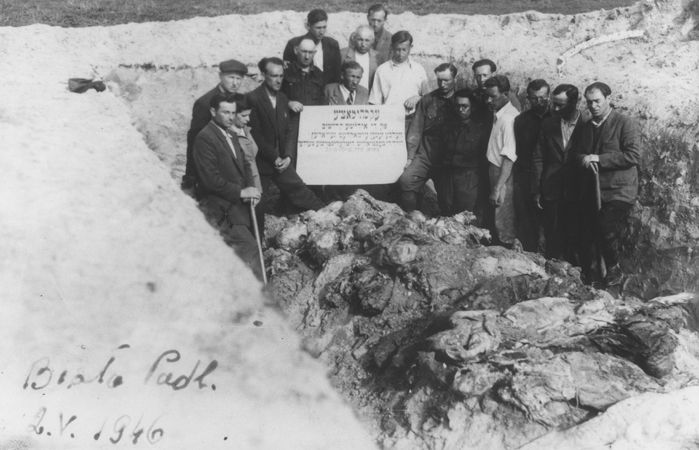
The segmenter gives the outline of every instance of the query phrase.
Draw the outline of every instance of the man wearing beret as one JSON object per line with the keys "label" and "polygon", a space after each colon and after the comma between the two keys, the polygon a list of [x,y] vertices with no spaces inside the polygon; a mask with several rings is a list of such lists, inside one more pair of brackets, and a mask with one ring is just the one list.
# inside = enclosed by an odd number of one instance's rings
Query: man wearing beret
{"label": "man wearing beret", "polygon": [[[197,184],[197,173],[192,153],[195,138],[200,131],[212,120],[210,102],[216,93],[233,94],[237,93],[242,84],[244,77],[248,72],[246,65],[239,61],[232,59],[219,63],[219,76],[220,80],[219,84],[195,101],[193,108],[191,124],[187,136],[186,162],[185,173],[182,180],[181,186],[183,190],[191,190],[195,188]],[[253,162],[251,168],[254,178],[259,179],[258,169],[255,163],[255,156],[244,152],[247,159]]]}

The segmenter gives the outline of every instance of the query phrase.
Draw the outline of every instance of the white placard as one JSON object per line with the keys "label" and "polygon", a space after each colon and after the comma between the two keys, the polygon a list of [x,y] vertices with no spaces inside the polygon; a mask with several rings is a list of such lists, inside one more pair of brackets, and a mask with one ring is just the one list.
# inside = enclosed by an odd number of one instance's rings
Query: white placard
{"label": "white placard", "polygon": [[300,119],[297,171],[306,184],[315,185],[357,185],[394,183],[399,178],[407,160],[405,137],[405,115],[403,106],[343,105],[304,107]]}

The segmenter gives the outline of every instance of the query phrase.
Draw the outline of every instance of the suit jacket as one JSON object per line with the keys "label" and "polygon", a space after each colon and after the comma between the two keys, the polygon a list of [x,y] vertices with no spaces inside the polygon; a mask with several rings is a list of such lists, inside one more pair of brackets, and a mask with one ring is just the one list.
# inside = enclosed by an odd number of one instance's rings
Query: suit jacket
{"label": "suit jacket", "polygon": [[595,128],[591,120],[584,123],[579,134],[573,143],[574,156],[577,163],[581,165],[583,157],[588,154],[599,154],[599,179],[602,202],[619,201],[633,204],[637,198],[638,190],[638,171],[637,167],[640,161],[641,138],[639,123],[613,109],[598,130],[599,137],[595,143]]}
{"label": "suit jacket", "polygon": [[[339,44],[335,39],[326,36],[321,39],[323,54],[323,65],[322,69],[324,78],[324,84],[327,84],[340,81],[340,74],[341,60]],[[290,63],[296,62],[296,56],[294,53],[294,48],[302,39],[307,38],[314,40],[310,33],[290,39],[287,43],[283,53],[283,59]]]}
{"label": "suit jacket", "polygon": [[234,157],[229,145],[222,132],[212,120],[200,132],[196,137],[194,142],[193,155],[197,169],[200,186],[199,185],[200,202],[207,216],[212,216],[217,223],[227,220],[232,224],[236,224],[250,226],[250,218],[248,209],[240,197],[241,190],[247,187],[253,186],[250,163],[246,158],[236,136],[231,137],[237,157]]}
{"label": "suit jacket", "polygon": [[532,171],[531,186],[532,194],[541,194],[542,198],[549,201],[564,200],[577,200],[579,196],[580,170],[575,165],[571,153],[572,142],[577,138],[585,119],[581,114],[566,147],[563,146],[560,117],[554,116],[546,117],[541,124],[538,138],[532,154]]}
{"label": "suit jacket", "polygon": [[[325,86],[324,92],[326,105],[346,105],[346,99],[341,91],[339,83],[333,83]],[[369,91],[362,86],[358,86],[355,92],[354,101],[354,105],[368,105]]]}
{"label": "suit jacket", "polygon": [[385,29],[384,29],[380,37],[374,41],[373,48],[376,52],[377,56],[377,65],[380,65],[390,59],[391,43],[392,33]]}
{"label": "suit jacket", "polygon": [[[370,48],[369,53],[369,68],[368,79],[369,85],[368,90],[370,90],[373,84],[374,75],[379,64],[376,51]],[[350,47],[346,47],[341,50],[341,57],[342,63],[349,61],[356,61],[355,56],[355,50]]]}
{"label": "suit jacket", "polygon": [[276,108],[273,107],[264,85],[260,86],[246,95],[252,108],[250,119],[251,134],[258,147],[258,151],[256,159],[258,168],[261,175],[271,175],[275,173],[274,162],[279,157],[286,157],[289,150],[290,121],[289,120],[288,99],[281,91],[277,93]]}

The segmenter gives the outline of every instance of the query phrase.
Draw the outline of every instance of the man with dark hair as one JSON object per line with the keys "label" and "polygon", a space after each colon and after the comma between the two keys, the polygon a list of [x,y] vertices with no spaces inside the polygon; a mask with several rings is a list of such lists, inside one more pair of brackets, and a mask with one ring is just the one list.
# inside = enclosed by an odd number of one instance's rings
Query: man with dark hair
{"label": "man with dark hair", "polygon": [[451,112],[443,131],[444,148],[442,157],[437,166],[435,182],[441,214],[446,216],[450,216],[466,210],[473,212],[478,216],[479,222],[483,221],[482,205],[479,205],[481,183],[479,179],[487,148],[490,130],[480,115],[472,113],[477,101],[475,93],[470,89],[466,88],[455,92],[455,110]]}
{"label": "man with dark hair", "polygon": [[583,120],[577,107],[579,96],[578,88],[569,84],[560,84],[553,91],[551,101],[553,115],[543,119],[532,159],[532,175],[531,186],[533,197],[533,202],[538,209],[543,210],[543,222],[545,238],[545,257],[550,258],[564,259],[578,266],[577,250],[579,238],[578,172],[571,162],[571,142],[577,138]]}
{"label": "man with dark hair", "polygon": [[387,8],[382,4],[374,4],[368,8],[367,19],[369,24],[374,32],[374,41],[372,47],[376,52],[378,65],[382,64],[390,59],[392,33],[385,29],[385,24],[389,15]]}
{"label": "man with dark hair", "polygon": [[314,9],[308,13],[306,22],[307,34],[290,39],[287,43],[283,53],[283,58],[288,64],[296,61],[296,49],[302,39],[310,39],[316,46],[316,51],[313,56],[313,64],[322,71],[323,79],[323,85],[335,82],[339,82],[341,61],[340,48],[338,42],[331,37],[325,35],[327,30],[328,15],[323,9]]}
{"label": "man with dark hair", "polygon": [[341,83],[332,83],[326,86],[324,91],[325,103],[331,105],[367,105],[369,93],[366,88],[359,84],[363,74],[363,69],[356,61],[345,61],[341,68]]}
{"label": "man with dark hair", "polygon": [[[472,70],[475,82],[476,82],[476,93],[483,105],[487,105],[487,96],[484,85],[485,81],[495,75],[497,71],[497,66],[491,59],[482,59],[475,62],[472,66]],[[519,100],[513,92],[508,92],[508,98],[510,102],[518,111],[522,110]]]}
{"label": "man with dark hair", "polygon": [[408,124],[422,95],[426,94],[428,88],[427,75],[423,67],[409,58],[413,43],[413,36],[407,31],[401,30],[392,35],[392,59],[380,65],[377,69],[370,95],[369,103],[376,105],[389,104],[387,105],[399,104],[404,106]]}
{"label": "man with dark hair", "polygon": [[513,195],[512,167],[517,158],[514,131],[514,120],[519,113],[509,100],[508,95],[510,88],[509,80],[504,75],[494,75],[483,83],[487,97],[487,102],[494,114],[486,153],[489,164],[490,203],[493,209],[493,215],[492,232],[495,242],[509,248],[517,248],[521,245],[517,240],[515,234]]}
{"label": "man with dark hair", "polygon": [[182,189],[187,190],[196,188],[197,176],[196,168],[192,154],[194,140],[197,135],[211,120],[210,105],[211,98],[217,93],[236,93],[240,88],[244,78],[248,71],[246,65],[236,60],[232,59],[219,63],[219,83],[212,89],[196,100],[193,107],[190,128],[187,134],[186,163],[185,170],[181,185]]}
{"label": "man with dark hair", "polygon": [[[573,143],[575,162],[586,171],[586,179],[593,182],[592,196],[586,189],[583,201],[593,196],[593,202],[599,207],[592,224],[593,235],[606,265],[606,275],[601,273],[607,286],[617,286],[623,282],[623,273],[619,265],[619,245],[620,238],[638,194],[638,166],[640,159],[640,129],[637,121],[616,111],[611,104],[611,88],[604,83],[596,82],[587,87],[584,94],[592,119],[581,125],[581,131]],[[582,266],[588,277],[592,278],[591,257],[588,253]]]}
{"label": "man with dark hair", "polygon": [[372,88],[375,71],[379,65],[376,52],[371,46],[374,41],[374,32],[371,27],[364,25],[360,25],[351,36],[348,47],[341,50],[342,62],[354,61],[360,65],[363,71],[363,74],[359,84],[368,90]]}
{"label": "man with dark hair", "polygon": [[229,132],[229,128],[233,126],[237,112],[236,105],[236,98],[234,94],[218,92],[214,94],[210,100],[210,111],[212,119],[195,137],[192,154],[195,164],[200,185],[200,207],[211,224],[219,230],[227,244],[231,246],[237,254],[253,271],[258,278],[262,277],[258,255],[257,244],[251,229],[251,219],[249,211],[245,203],[256,202],[260,199],[260,192],[253,184],[250,162],[245,158],[237,136]]}
{"label": "man with dark hair", "polygon": [[409,126],[406,137],[407,149],[407,162],[406,167],[398,182],[401,193],[400,202],[402,208],[406,211],[411,211],[417,208],[418,195],[428,179],[432,177],[432,170],[437,162],[441,160],[442,142],[445,121],[454,108],[454,97],[457,69],[452,63],[442,63],[434,69],[437,80],[438,88],[422,97],[418,103],[414,117]]}
{"label": "man with dark hair", "polygon": [[535,79],[527,85],[527,97],[530,107],[527,111],[521,113],[515,120],[514,126],[515,134],[517,159],[513,167],[514,201],[516,224],[516,234],[521,243],[524,250],[532,252],[539,250],[540,221],[538,210],[531,200],[530,189],[532,166],[532,155],[536,146],[542,121],[550,116],[549,105],[550,86],[544,79]]}
{"label": "man with dark hair", "polygon": [[[252,135],[258,146],[257,162],[261,177],[264,194],[258,212],[258,222],[263,230],[264,213],[275,211],[280,192],[291,205],[300,210],[319,209],[325,206],[304,183],[295,171],[290,149],[294,143],[290,142],[290,131],[288,98],[280,91],[284,75],[283,61],[275,57],[263,59],[257,64],[264,79],[263,83],[246,96],[251,108],[250,123]],[[275,184],[278,190],[271,189]]]}

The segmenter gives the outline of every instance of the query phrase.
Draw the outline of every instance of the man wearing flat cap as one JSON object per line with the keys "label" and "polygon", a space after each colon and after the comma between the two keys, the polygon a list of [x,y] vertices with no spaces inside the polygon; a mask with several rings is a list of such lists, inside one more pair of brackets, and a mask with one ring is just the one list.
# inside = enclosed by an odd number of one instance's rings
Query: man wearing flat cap
{"label": "man wearing flat cap", "polygon": [[[248,72],[246,65],[241,62],[234,59],[219,62],[219,76],[220,80],[219,84],[196,100],[193,107],[191,124],[187,136],[186,162],[185,173],[182,179],[181,186],[183,190],[191,190],[195,188],[197,184],[197,173],[195,163],[192,154],[195,137],[212,119],[211,113],[210,102],[216,93],[233,94],[237,93],[241,86],[245,76]],[[244,151],[246,159],[251,161],[251,168],[254,179],[259,179],[259,175],[257,167],[255,163],[255,155]]]}

